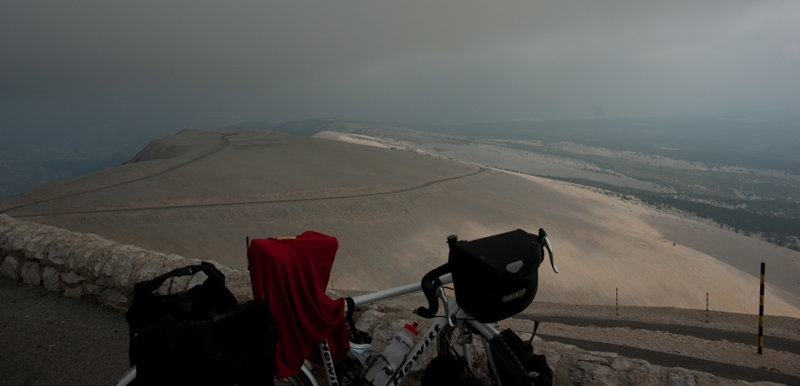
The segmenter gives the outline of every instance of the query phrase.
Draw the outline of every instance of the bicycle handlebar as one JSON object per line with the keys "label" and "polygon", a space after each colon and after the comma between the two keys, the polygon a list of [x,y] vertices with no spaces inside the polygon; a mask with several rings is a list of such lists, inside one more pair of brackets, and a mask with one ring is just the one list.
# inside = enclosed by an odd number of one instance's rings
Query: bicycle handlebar
{"label": "bicycle handlebar", "polygon": [[558,274],[559,272],[554,262],[554,255],[552,246],[546,233],[544,229],[540,227],[539,232],[539,237],[540,243],[542,243],[547,251],[549,256],[551,266],[554,272]]}
{"label": "bicycle handlebar", "polygon": [[420,307],[414,312],[418,315],[424,318],[429,319],[435,317],[436,313],[438,312],[439,306],[438,298],[436,296],[436,290],[443,285],[440,279],[440,277],[448,273],[450,268],[447,262],[445,264],[432,270],[423,276],[421,283],[421,289],[425,296],[428,302],[428,308]]}
{"label": "bicycle handlebar", "polygon": [[[449,263],[445,264],[434,269],[424,275],[421,281],[421,289],[425,296],[428,302],[428,307],[420,307],[415,310],[414,313],[424,318],[429,319],[434,317],[439,309],[439,305],[436,292],[443,284],[439,278],[444,275],[450,272]],[[544,229],[539,228],[538,240],[548,252],[550,263],[552,268],[555,273],[560,273],[555,265],[554,260],[553,248]],[[447,243],[451,246],[457,243],[459,239],[454,235],[447,237]],[[542,255],[542,260],[545,258]]]}

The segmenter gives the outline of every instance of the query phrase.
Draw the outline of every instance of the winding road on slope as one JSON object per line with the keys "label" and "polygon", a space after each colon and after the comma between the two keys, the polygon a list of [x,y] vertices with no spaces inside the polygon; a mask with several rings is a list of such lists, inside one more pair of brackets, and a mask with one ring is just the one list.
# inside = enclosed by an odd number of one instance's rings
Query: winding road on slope
{"label": "winding road on slope", "polygon": [[[732,342],[754,345],[757,343],[757,334],[744,332],[730,331],[701,327],[678,325],[649,323],[623,320],[591,319],[572,317],[557,317],[516,315],[517,318],[535,320],[545,323],[556,323],[584,327],[592,326],[604,328],[618,328],[625,327],[633,329],[641,329],[655,331],[662,331],[680,335],[692,336],[708,340],[725,340]],[[771,349],[790,352],[800,355],[800,341],[765,335],[765,344]]]}
{"label": "winding road on slope", "polygon": [[750,382],[766,381],[789,385],[800,385],[800,377],[760,369],[729,364],[662,352],[619,345],[561,337],[536,334],[545,341],[553,341],[573,345],[588,351],[612,352],[630,358],[643,359],[655,365],[666,367],[678,367],[710,373],[723,378],[744,380]]}
{"label": "winding road on slope", "polygon": [[[749,382],[768,381],[792,385],[800,385],[800,378],[782,373],[712,361],[681,355],[615,344],[542,334],[536,334],[545,341],[553,341],[576,346],[584,350],[592,351],[613,352],[629,358],[643,359],[653,364],[666,367],[678,367],[707,372],[730,379],[741,379]],[[721,340],[749,344],[755,344],[757,338],[756,334],[690,326],[649,323],[633,321],[583,318],[575,317],[557,317],[519,315],[515,318],[535,320],[545,323],[556,323],[583,327],[592,326],[607,328],[624,327],[657,331],[662,331],[709,340]],[[766,345],[771,349],[800,354],[800,341],[775,337],[765,337]]]}
{"label": "winding road on slope", "polygon": [[[150,175],[109,185],[84,191],[78,192],[56,197],[36,201],[0,210],[0,214],[6,214],[11,211],[31,206],[91,193],[138,182],[159,176],[199,161],[229,147],[230,143],[227,138],[228,136],[237,135],[238,133],[221,134],[221,143],[213,149],[194,158],[170,167]],[[18,217],[34,217],[32,216],[15,216]]]}
{"label": "winding road on slope", "polygon": [[223,207],[264,204],[289,203],[344,199],[370,197],[405,193],[422,189],[444,182],[471,177],[486,172],[485,168],[479,167],[477,171],[469,174],[459,176],[444,178],[432,181],[413,187],[391,191],[361,194],[319,197],[296,199],[262,200],[201,204],[181,205],[159,206],[132,208],[118,208],[94,210],[63,212],[43,213],[39,213],[15,216],[15,218],[26,218],[50,216],[85,214],[108,213],[128,212],[154,210],[177,209],[202,208]]}
{"label": "winding road on slope", "polygon": [[[382,192],[360,194],[289,199],[241,201],[197,204],[154,206],[130,208],[117,208],[60,212],[38,213],[19,215],[13,217],[20,218],[47,217],[52,216],[130,212],[156,210],[206,208],[269,204],[306,202],[330,200],[360,198],[399,194],[424,189],[434,185],[478,175],[483,173],[488,169],[476,165],[477,170],[471,173],[457,176],[437,179],[413,187]],[[134,183],[162,175],[203,159],[229,147],[230,143],[226,137],[239,133],[221,134],[221,143],[212,150],[187,161],[147,176],[102,187],[38,201],[0,210],[0,214],[8,214],[8,212],[27,207],[57,200],[95,192]]]}

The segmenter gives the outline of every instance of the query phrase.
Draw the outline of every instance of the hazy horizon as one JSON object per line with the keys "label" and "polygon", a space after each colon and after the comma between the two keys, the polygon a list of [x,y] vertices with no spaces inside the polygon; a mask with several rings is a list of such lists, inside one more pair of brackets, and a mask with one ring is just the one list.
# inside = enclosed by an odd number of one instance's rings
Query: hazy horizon
{"label": "hazy horizon", "polygon": [[248,2],[226,3],[190,1],[118,3],[96,2],[6,2],[0,5],[0,75],[0,130],[7,139],[20,130],[45,132],[89,127],[160,131],[188,126],[217,127],[243,121],[285,122],[326,116],[366,121],[438,124],[539,120],[746,114],[794,116],[800,103],[800,3],[789,1],[734,1],[647,3],[626,0],[584,3],[509,1],[498,3],[453,1],[400,3],[342,2]]}
{"label": "hazy horizon", "polygon": [[715,117],[763,120],[800,132],[800,2],[781,0],[753,2],[741,0],[687,1],[647,3],[625,0],[582,3],[557,1],[516,1],[364,2],[184,1],[143,1],[135,3],[45,0],[38,2],[0,2],[0,157],[0,177],[20,180],[19,187],[0,193],[1,198],[39,184],[74,175],[44,165],[77,160],[84,165],[132,155],[153,139],[166,137],[186,128],[218,128],[242,122],[282,123],[325,117],[367,122],[383,122],[416,125],[457,125],[482,123],[656,117]]}

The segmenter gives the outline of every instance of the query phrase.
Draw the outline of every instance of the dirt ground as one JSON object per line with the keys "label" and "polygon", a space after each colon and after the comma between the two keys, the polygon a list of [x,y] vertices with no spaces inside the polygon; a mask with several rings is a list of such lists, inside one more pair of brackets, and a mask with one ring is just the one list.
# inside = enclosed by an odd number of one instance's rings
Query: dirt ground
{"label": "dirt ground", "polygon": [[11,386],[60,385],[113,385],[128,367],[128,327],[123,315],[83,299],[72,299],[56,295],[40,287],[34,287],[4,278],[0,278],[0,350],[0,373],[2,377],[0,384]]}

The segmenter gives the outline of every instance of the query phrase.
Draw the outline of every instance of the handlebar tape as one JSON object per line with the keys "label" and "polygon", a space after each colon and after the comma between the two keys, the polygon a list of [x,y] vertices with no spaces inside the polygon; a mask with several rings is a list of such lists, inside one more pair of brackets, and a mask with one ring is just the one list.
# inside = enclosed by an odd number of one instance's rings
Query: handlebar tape
{"label": "handlebar tape", "polygon": [[416,314],[424,318],[429,319],[434,317],[438,311],[439,303],[436,294],[436,289],[442,286],[442,281],[438,278],[450,272],[450,267],[448,263],[436,268],[424,275],[421,281],[421,288],[428,302],[428,308],[420,307],[415,311]]}

